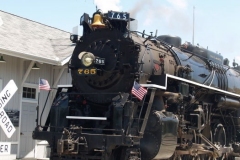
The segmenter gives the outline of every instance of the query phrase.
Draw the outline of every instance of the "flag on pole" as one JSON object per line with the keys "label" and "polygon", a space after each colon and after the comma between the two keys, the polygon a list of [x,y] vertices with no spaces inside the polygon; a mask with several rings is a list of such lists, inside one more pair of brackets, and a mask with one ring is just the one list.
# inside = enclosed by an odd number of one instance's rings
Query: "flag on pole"
{"label": "flag on pole", "polygon": [[51,90],[50,87],[50,86],[47,80],[43,79],[40,78],[39,81],[39,89],[42,90]]}
{"label": "flag on pole", "polygon": [[142,100],[146,93],[147,93],[147,89],[143,88],[141,85],[134,81],[134,85],[133,85],[131,93],[136,96],[139,100]]}

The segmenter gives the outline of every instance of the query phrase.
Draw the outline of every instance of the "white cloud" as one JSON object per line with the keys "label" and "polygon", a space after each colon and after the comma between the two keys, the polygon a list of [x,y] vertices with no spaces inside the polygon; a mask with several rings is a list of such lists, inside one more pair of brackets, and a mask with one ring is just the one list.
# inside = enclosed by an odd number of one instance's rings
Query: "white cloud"
{"label": "white cloud", "polygon": [[188,32],[193,29],[192,28],[191,21],[187,12],[186,11],[188,5],[187,0],[168,0],[169,3],[161,3],[163,2],[156,3],[156,1],[151,0],[146,3],[146,0],[140,0],[142,1],[138,1],[138,2],[130,12],[132,17],[136,18],[137,14],[142,14],[139,12],[143,12],[145,13],[141,15],[143,16],[138,19],[143,21],[139,23],[143,25],[143,28],[148,28],[152,26],[163,26],[163,24],[166,28],[185,33]]}
{"label": "white cloud", "polygon": [[169,3],[173,6],[177,8],[182,8],[182,9],[186,8],[188,4],[187,1],[188,0],[168,0]]}
{"label": "white cloud", "polygon": [[104,13],[108,12],[108,10],[119,11],[121,11],[121,7],[122,8],[119,3],[120,3],[120,0],[94,0],[94,4],[97,5],[97,8],[102,10]]}
{"label": "white cloud", "polygon": [[[236,59],[239,63],[240,62],[240,56],[237,56]],[[240,64],[239,64],[239,65],[240,65]]]}

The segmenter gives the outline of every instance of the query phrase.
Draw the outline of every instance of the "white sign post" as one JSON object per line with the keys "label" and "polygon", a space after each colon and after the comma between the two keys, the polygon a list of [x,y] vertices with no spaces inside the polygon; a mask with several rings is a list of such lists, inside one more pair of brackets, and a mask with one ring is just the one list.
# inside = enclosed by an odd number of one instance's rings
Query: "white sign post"
{"label": "white sign post", "polygon": [[11,79],[2,91],[1,90],[0,97],[0,124],[3,130],[9,139],[12,136],[16,129],[15,128],[10,120],[8,116],[4,110],[4,108],[9,101],[18,89],[14,81],[12,80]]}

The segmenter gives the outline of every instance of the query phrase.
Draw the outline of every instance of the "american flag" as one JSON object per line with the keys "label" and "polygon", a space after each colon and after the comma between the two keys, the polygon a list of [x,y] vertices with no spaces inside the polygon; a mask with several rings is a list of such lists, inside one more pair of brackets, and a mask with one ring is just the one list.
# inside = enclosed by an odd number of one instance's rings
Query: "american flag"
{"label": "american flag", "polygon": [[143,88],[141,85],[136,82],[134,82],[134,84],[132,88],[132,91],[131,91],[133,95],[134,95],[140,100],[142,100],[146,93],[147,93],[147,89]]}
{"label": "american flag", "polygon": [[42,90],[51,90],[50,87],[50,86],[47,80],[43,79],[40,78],[39,83],[39,89]]}

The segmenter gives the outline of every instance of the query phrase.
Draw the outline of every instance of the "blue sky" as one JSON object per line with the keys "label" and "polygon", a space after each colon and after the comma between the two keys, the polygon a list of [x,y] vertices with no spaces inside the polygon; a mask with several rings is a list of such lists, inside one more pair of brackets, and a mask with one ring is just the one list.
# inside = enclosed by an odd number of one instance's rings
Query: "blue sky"
{"label": "blue sky", "polygon": [[[96,10],[96,6],[104,11],[111,10],[123,11],[130,12],[133,17],[138,20],[138,31],[146,30],[146,33],[158,31],[158,35],[170,35],[182,37],[182,44],[186,41],[192,42],[193,32],[193,6],[195,6],[194,14],[195,19],[194,28],[194,43],[219,53],[225,58],[230,59],[230,65],[235,57],[236,61],[240,66],[240,53],[239,49],[240,45],[240,33],[239,29],[240,19],[240,0],[43,0],[39,1],[27,0],[0,0],[0,10],[14,14],[35,21],[54,27],[70,32],[72,32],[72,28],[78,25],[80,17],[84,12],[90,15]],[[81,33],[81,29],[79,26],[79,33]]]}

